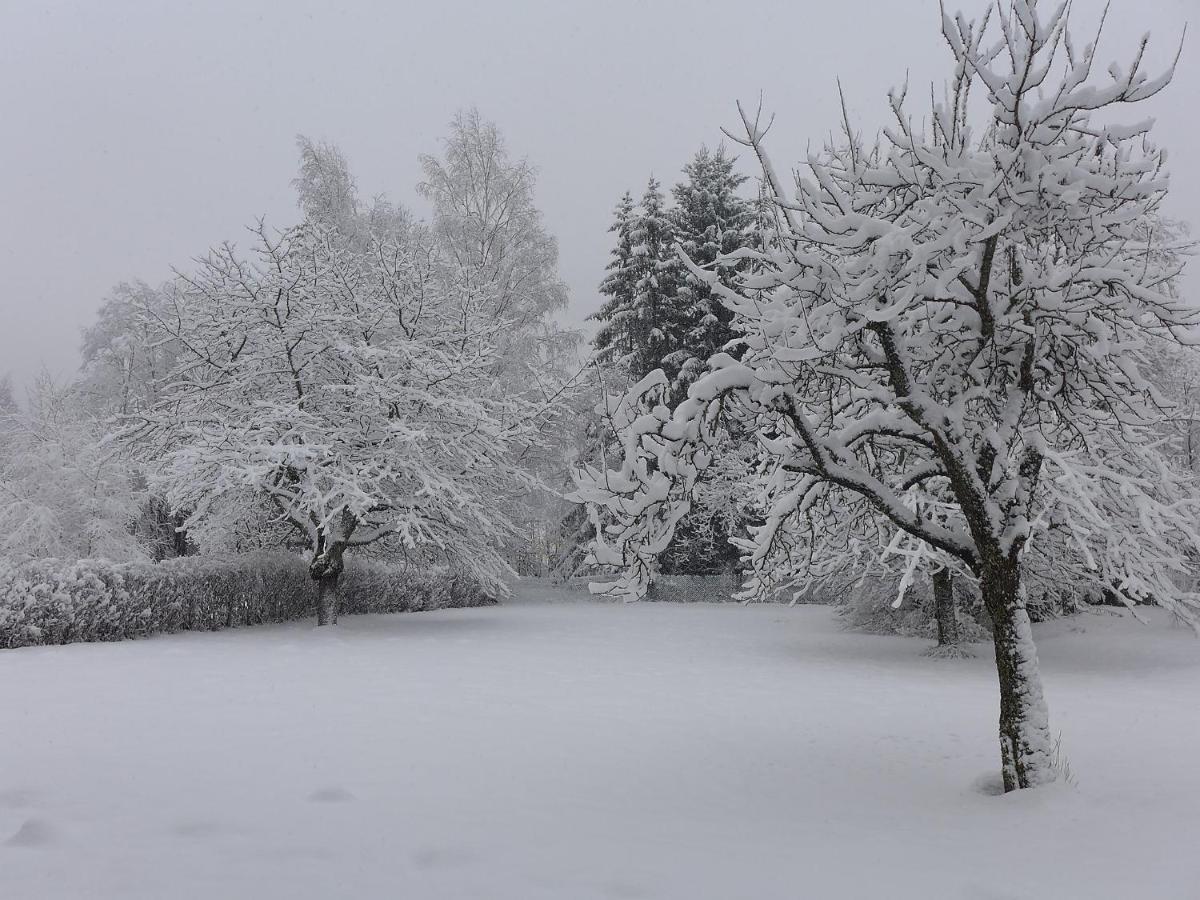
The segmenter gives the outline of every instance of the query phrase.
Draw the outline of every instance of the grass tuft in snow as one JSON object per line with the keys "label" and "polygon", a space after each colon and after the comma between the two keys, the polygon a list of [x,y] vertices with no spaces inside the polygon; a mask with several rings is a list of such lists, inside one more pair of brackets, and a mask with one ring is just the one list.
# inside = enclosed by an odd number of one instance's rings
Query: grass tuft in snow
{"label": "grass tuft in snow", "polygon": [[1051,763],[1058,782],[1073,787],[1078,787],[1078,782],[1063,748],[1063,739],[1060,731],[1053,742]]}

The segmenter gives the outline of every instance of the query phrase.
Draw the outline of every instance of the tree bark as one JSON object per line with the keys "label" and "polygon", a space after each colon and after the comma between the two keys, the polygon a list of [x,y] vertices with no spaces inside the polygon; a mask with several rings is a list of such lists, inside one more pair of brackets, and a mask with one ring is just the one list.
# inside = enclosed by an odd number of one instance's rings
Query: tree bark
{"label": "tree bark", "polygon": [[961,633],[957,616],[952,572],[946,568],[933,572],[932,583],[935,605],[938,646],[943,647],[957,645],[961,640]]}
{"label": "tree bark", "polygon": [[999,730],[1005,792],[1047,784],[1055,779],[1048,712],[1043,693],[1039,665],[1018,564],[1008,559],[985,568],[981,584],[984,602],[991,617],[1000,690]]}
{"label": "tree bark", "polygon": [[315,555],[309,566],[310,577],[317,583],[317,625],[323,626],[337,623],[339,595],[338,590],[339,579],[344,567],[343,560],[345,544],[336,540],[324,545]]}
{"label": "tree bark", "polygon": [[340,570],[335,573],[323,575],[317,578],[317,622],[318,626],[337,624],[339,595],[338,590],[338,584],[340,577]]}
{"label": "tree bark", "polygon": [[177,557],[188,556],[190,551],[187,532],[184,526],[187,517],[181,513],[173,516],[170,521],[173,553]]}
{"label": "tree bark", "polygon": [[358,522],[348,509],[343,508],[335,526],[319,535],[309,567],[310,577],[317,582],[317,617],[319,626],[337,623],[339,599],[338,584],[344,567],[343,556]]}

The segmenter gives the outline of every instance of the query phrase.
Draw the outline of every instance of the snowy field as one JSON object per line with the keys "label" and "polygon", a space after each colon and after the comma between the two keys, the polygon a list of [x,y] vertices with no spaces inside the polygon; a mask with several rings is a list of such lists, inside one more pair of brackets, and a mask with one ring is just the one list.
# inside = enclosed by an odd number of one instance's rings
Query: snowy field
{"label": "snowy field", "polygon": [[1200,642],[1159,616],[1147,627],[1110,615],[1090,615],[1044,627],[1039,634],[1054,728],[1060,730],[1077,785],[996,797],[996,689],[990,660],[942,661],[920,657],[925,641],[844,633],[828,609],[730,605],[611,604],[528,583],[503,607],[347,619],[322,633],[305,624],[156,638],[130,643],[0,651],[0,898],[46,898],[417,898],[766,900],[770,898],[976,898],[982,900],[1200,897]]}

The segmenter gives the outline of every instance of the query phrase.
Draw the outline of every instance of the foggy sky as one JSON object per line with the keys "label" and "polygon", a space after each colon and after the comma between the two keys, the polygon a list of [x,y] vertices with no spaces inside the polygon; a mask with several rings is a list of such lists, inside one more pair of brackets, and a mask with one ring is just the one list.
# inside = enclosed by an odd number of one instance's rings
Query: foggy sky
{"label": "foggy sky", "polygon": [[[562,274],[572,291],[568,320],[575,324],[599,306],[596,291],[610,245],[611,211],[623,190],[640,194],[651,171],[669,187],[698,146],[721,142],[720,126],[734,126],[736,99],[763,105],[778,116],[769,140],[777,166],[790,167],[838,125],[836,79],[840,78],[855,125],[872,134],[886,119],[885,92],[909,75],[915,112],[947,70],[936,0],[789,0],[751,3],[509,2],[272,3],[260,2],[0,2],[0,371],[25,384],[42,365],[61,378],[77,369],[79,336],[114,283],[140,278],[155,284],[221,239],[244,239],[244,227],[260,216],[280,228],[298,220],[292,188],[298,132],[338,144],[348,158],[364,197],[382,193],[422,213],[414,194],[420,152],[434,152],[456,109],[472,105],[498,123],[514,156],[527,156],[539,170],[537,201],[560,245]],[[1146,108],[1159,119],[1154,137],[1171,151],[1174,199],[1167,212],[1200,224],[1200,35],[1193,30],[1172,86]],[[1141,32],[1152,31],[1149,72],[1157,73],[1173,56],[1185,19],[1200,25],[1200,0],[1114,0],[1100,57],[1124,61]],[[1074,0],[1076,31],[1092,33],[1102,0]],[[977,13],[980,0],[947,0],[947,7]]]}

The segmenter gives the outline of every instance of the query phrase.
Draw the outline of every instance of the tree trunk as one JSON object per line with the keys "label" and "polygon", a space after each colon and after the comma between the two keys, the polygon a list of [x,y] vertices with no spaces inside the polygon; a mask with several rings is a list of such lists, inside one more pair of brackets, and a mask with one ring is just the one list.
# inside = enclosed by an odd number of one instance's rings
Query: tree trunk
{"label": "tree trunk", "polygon": [[182,514],[176,514],[170,519],[173,556],[180,557],[189,555],[189,546],[187,532],[184,526],[187,517]]}
{"label": "tree trunk", "polygon": [[1018,564],[1006,559],[999,564],[986,567],[981,582],[984,601],[992,621],[1000,695],[999,733],[1002,757],[1002,770],[1005,792],[1050,783],[1055,779],[1052,744],[1037,655]]}
{"label": "tree trunk", "polygon": [[344,567],[343,556],[358,522],[348,509],[343,508],[336,526],[318,535],[313,557],[309,565],[309,575],[317,584],[317,610],[318,626],[337,624],[339,598],[338,583]]}
{"label": "tree trunk", "polygon": [[337,623],[338,607],[338,584],[343,568],[343,555],[346,544],[333,540],[315,555],[309,566],[310,577],[317,583],[317,625],[323,626]]}
{"label": "tree trunk", "polygon": [[938,646],[945,647],[960,644],[961,634],[957,617],[953,580],[953,575],[949,569],[945,568],[933,572],[932,583],[935,605]]}
{"label": "tree trunk", "polygon": [[338,610],[338,584],[340,577],[340,568],[336,573],[326,574],[317,578],[317,622],[318,626],[337,624]]}

